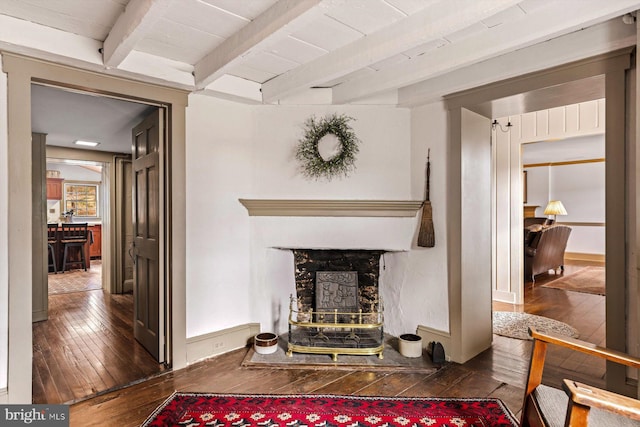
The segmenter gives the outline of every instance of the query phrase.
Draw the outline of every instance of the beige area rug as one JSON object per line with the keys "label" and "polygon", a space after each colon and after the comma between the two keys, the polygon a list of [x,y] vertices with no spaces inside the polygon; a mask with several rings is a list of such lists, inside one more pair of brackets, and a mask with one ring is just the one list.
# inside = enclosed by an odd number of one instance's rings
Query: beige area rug
{"label": "beige area rug", "polygon": [[572,274],[552,281],[552,282],[542,285],[541,287],[557,289],[580,292],[601,295],[605,295],[605,268],[597,266],[589,266],[584,268],[583,268]]}
{"label": "beige area rug", "polygon": [[48,274],[48,289],[49,295],[96,290],[102,289],[101,260],[91,260],[90,265],[86,272],[82,269],[72,270],[55,274],[51,273]]}
{"label": "beige area rug", "polygon": [[576,329],[562,322],[544,317],[525,313],[493,311],[493,333],[495,334],[517,339],[528,340],[532,339],[528,333],[528,328],[533,327],[540,332],[550,332],[574,338],[578,338],[579,334]]}
{"label": "beige area rug", "polygon": [[281,334],[278,339],[278,349],[273,354],[257,354],[252,347],[242,363],[242,367],[263,368],[315,369],[348,370],[364,369],[421,372],[436,372],[441,366],[433,363],[426,350],[423,350],[422,357],[406,357],[401,355],[398,350],[398,338],[385,335],[384,359],[380,359],[375,355],[338,355],[338,360],[334,362],[330,355],[316,354],[293,353],[292,357],[286,356],[287,342],[287,334]]}

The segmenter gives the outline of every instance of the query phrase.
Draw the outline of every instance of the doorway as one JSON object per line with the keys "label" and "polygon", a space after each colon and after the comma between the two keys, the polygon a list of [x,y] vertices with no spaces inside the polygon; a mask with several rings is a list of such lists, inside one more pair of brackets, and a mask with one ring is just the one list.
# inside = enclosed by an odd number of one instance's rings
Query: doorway
{"label": "doorway", "polygon": [[[58,227],[52,241],[46,278],[48,310],[33,325],[33,402],[38,403],[68,403],[143,379],[167,369],[163,363],[165,355],[156,349],[151,355],[134,338],[134,309],[137,299],[127,282],[131,282],[133,273],[127,246],[127,231],[132,229],[131,187],[132,180],[123,172],[112,178],[112,165],[130,159],[132,129],[151,111],[159,111],[157,107],[34,84],[32,88],[32,126],[46,141],[48,154],[46,167],[47,185],[46,215],[47,225]],[[71,227],[84,227],[83,242],[69,246],[61,232]],[[99,145],[91,149],[70,147],[76,140]],[[38,182],[34,182],[34,193],[39,195]],[[154,216],[159,217],[157,205],[153,210]],[[162,311],[156,308],[156,317]],[[57,348],[64,348],[61,355]]]}
{"label": "doorway", "polygon": [[[627,82],[631,64],[629,50],[622,50],[587,60],[561,66],[544,72],[520,77],[447,97],[452,138],[454,150],[449,163],[454,168],[456,184],[465,177],[462,172],[458,178],[459,159],[464,159],[472,152],[475,146],[465,140],[463,113],[470,110],[486,120],[485,135],[489,145],[491,117],[503,117],[601,98],[607,98],[605,138],[606,142],[606,209],[607,223],[606,246],[606,326],[607,346],[622,351],[634,344],[633,334],[636,327],[635,319],[625,319],[625,310],[619,309],[633,304],[626,291],[633,278],[627,273],[635,270],[635,263],[626,251],[624,241],[635,238],[635,214],[631,207],[635,207],[636,195],[626,192],[625,182],[635,176],[635,160],[625,157],[626,144],[633,148],[633,132],[628,131],[626,119],[629,107],[626,103]],[[506,222],[494,222],[492,226],[506,227],[511,256],[519,266],[522,255],[522,212],[515,212]],[[516,158],[507,181],[509,194],[518,194],[516,206],[519,210],[522,205],[519,148],[510,155]],[[623,393],[630,393],[626,384],[626,372],[607,365],[607,389]],[[492,192],[474,193],[474,186],[459,185],[460,199],[485,197],[493,200]],[[456,269],[459,265],[461,277],[473,277],[473,271],[455,256],[450,263]],[[509,287],[518,288],[522,273],[517,266],[509,272],[516,279],[508,281]],[[454,312],[477,311],[483,309],[469,306],[463,300],[453,308]],[[462,245],[471,244],[470,238],[466,234],[462,238]],[[463,280],[459,290],[463,295],[467,287]],[[461,216],[472,215],[461,206]],[[486,314],[488,324],[491,318],[490,308]],[[587,83],[582,90],[574,90],[579,86]],[[548,97],[536,97],[546,91]],[[573,98],[567,98],[572,92]],[[633,105],[630,114],[634,114]]]}
{"label": "doorway", "polygon": [[[31,135],[31,114],[30,99],[32,82],[55,82],[56,86],[80,89],[97,93],[154,103],[165,107],[168,119],[166,144],[169,151],[164,161],[166,165],[164,193],[165,201],[162,206],[166,221],[163,225],[164,236],[161,247],[163,255],[169,267],[162,273],[166,280],[166,292],[170,297],[171,303],[166,304],[168,317],[166,324],[168,362],[175,370],[186,366],[185,263],[185,200],[183,192],[176,191],[185,187],[185,159],[184,155],[186,92],[56,65],[6,53],[3,57],[3,70],[7,76],[7,96],[8,134],[6,155],[12,159],[7,168],[8,184],[12,190],[7,197],[6,210],[12,226],[8,231],[7,244],[11,249],[12,260],[7,269],[8,297],[8,319],[7,398],[9,402],[30,401],[32,393],[32,291],[23,284],[33,282],[34,242],[19,231],[32,229],[33,213],[31,171],[23,166],[30,164],[32,156]],[[29,233],[34,239],[38,237]]]}

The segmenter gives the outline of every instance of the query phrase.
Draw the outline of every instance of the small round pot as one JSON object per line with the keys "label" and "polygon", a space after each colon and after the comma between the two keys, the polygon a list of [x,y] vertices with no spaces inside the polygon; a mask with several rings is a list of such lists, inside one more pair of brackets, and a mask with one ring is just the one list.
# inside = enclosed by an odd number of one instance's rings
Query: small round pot
{"label": "small round pot", "polygon": [[413,334],[403,334],[399,336],[399,350],[400,354],[406,357],[413,358],[422,357],[422,339],[419,335]]}
{"label": "small round pot", "polygon": [[262,354],[269,354],[273,353],[277,350],[278,346],[278,338],[276,334],[267,332],[257,334],[254,338],[254,348],[257,353]]}

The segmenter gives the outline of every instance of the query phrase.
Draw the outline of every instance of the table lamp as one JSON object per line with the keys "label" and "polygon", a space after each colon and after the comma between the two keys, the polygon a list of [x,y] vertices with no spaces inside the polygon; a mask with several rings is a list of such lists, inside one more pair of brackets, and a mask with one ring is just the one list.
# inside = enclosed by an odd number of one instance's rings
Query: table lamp
{"label": "table lamp", "polygon": [[557,215],[567,215],[567,212],[561,201],[557,200],[552,200],[551,202],[550,200],[544,211],[545,216],[546,215],[553,215],[554,217],[554,223],[556,220]]}

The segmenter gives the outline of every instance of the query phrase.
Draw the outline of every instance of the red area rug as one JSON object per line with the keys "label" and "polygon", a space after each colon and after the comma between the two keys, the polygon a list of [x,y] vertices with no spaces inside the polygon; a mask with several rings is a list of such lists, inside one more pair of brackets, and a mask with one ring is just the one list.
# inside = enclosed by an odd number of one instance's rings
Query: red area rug
{"label": "red area rug", "polygon": [[175,392],[141,426],[239,426],[298,426],[403,427],[419,426],[438,427],[516,427],[517,423],[512,415],[499,399],[446,399],[424,398],[391,398],[317,395],[230,395]]}

